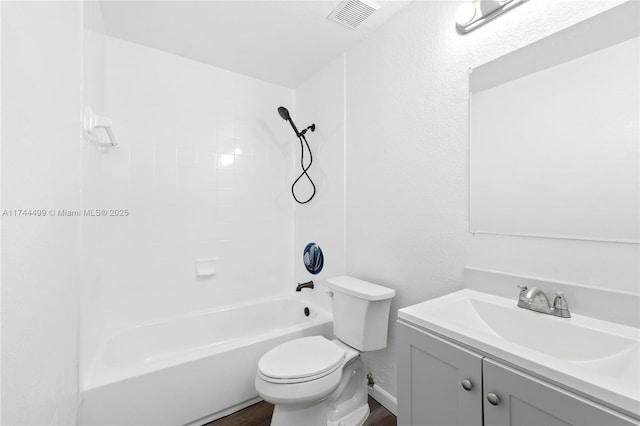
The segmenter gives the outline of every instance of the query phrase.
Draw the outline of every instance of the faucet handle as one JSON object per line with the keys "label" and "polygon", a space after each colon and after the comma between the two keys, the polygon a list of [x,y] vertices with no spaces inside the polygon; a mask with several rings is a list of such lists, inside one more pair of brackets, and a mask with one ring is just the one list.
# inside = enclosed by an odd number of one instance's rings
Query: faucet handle
{"label": "faucet handle", "polygon": [[562,292],[554,292],[555,296],[553,303],[553,307],[554,311],[558,311],[560,316],[565,318],[569,318],[571,316],[569,310],[568,304],[564,295]]}
{"label": "faucet handle", "polygon": [[519,307],[526,308],[528,303],[526,299],[525,295],[528,289],[528,287],[523,285],[517,285],[517,286],[520,290],[518,297],[518,302],[517,304]]}
{"label": "faucet handle", "polygon": [[568,305],[565,298],[563,293],[561,292],[554,292],[555,298],[554,297],[553,307],[559,309],[568,309]]}

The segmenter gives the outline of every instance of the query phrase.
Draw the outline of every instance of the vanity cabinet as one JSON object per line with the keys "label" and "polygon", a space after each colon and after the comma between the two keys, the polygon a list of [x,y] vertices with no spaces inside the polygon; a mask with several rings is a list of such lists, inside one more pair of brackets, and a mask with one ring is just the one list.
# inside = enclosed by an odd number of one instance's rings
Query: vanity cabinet
{"label": "vanity cabinet", "polygon": [[[398,345],[398,425],[435,425],[439,426],[460,425],[482,425],[482,356],[435,336],[420,331],[398,322],[397,333]],[[461,385],[466,379],[465,388]]]}
{"label": "vanity cabinet", "polygon": [[453,342],[399,321],[397,325],[398,361],[398,425],[428,426],[469,425],[528,425],[532,426],[581,425],[603,426],[636,425],[640,423],[628,417],[580,396],[461,346]]}
{"label": "vanity cabinet", "polygon": [[[621,425],[638,425],[638,423],[605,407],[588,400],[573,393],[488,358],[483,358],[484,420],[484,425],[542,425],[549,426],[572,425],[614,426]],[[492,405],[486,397],[491,392],[499,398],[497,405]]]}

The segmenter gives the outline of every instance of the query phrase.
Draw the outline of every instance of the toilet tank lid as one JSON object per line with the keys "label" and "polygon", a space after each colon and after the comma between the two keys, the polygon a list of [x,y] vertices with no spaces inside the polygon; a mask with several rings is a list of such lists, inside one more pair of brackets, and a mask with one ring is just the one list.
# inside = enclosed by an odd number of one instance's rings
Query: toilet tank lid
{"label": "toilet tank lid", "polygon": [[390,299],[395,296],[395,290],[355,278],[347,276],[340,276],[328,279],[329,288],[364,300],[377,301]]}

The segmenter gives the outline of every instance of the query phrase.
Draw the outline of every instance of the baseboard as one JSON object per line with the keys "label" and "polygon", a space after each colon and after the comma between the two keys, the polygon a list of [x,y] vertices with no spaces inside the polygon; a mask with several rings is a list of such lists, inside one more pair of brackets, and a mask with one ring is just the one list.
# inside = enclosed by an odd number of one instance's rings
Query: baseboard
{"label": "baseboard", "polygon": [[392,395],[388,392],[376,384],[372,387],[368,387],[368,391],[369,395],[383,406],[392,413],[397,416],[397,399]]}

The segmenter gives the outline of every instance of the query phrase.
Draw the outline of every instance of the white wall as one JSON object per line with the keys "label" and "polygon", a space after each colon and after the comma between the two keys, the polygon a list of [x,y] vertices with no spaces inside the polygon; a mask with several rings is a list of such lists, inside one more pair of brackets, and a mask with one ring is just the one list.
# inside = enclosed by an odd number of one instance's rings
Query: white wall
{"label": "white wall", "polygon": [[[99,314],[87,312],[87,331],[92,328],[92,322],[100,322],[106,329],[124,323],[134,323],[219,306],[252,297],[268,296],[291,288],[293,280],[292,250],[293,230],[293,205],[289,192],[292,144],[290,130],[276,113],[277,106],[294,104],[294,91],[180,57],[110,37],[105,37],[104,106],[102,113],[111,117],[120,146],[100,155],[93,155],[84,172],[98,174],[96,193],[86,193],[86,207],[129,209],[129,217],[96,218],[91,238],[100,263],[85,286],[86,311],[97,310]],[[196,278],[194,259],[217,257],[217,275],[210,278]]]}
{"label": "white wall", "polygon": [[[293,120],[300,129],[315,122],[317,131],[306,135],[313,153],[313,163],[308,172],[316,184],[317,192],[312,201],[303,205],[295,205],[295,232],[293,252],[294,271],[296,283],[311,280],[317,285],[313,291],[303,290],[302,295],[328,309],[331,309],[331,302],[327,294],[326,279],[345,274],[344,241],[345,202],[344,197],[345,136],[344,73],[344,55],[340,55],[296,89],[296,109]],[[318,275],[311,274],[306,270],[303,260],[303,249],[310,242],[315,242],[322,248],[324,256],[324,268]],[[299,161],[300,145],[292,130],[288,139],[295,148],[294,161],[294,174],[298,176],[300,168]],[[304,199],[310,186],[303,180],[296,189],[299,198]],[[293,290],[295,283],[289,283],[289,287]]]}
{"label": "white wall", "polygon": [[[2,310],[2,282],[1,278],[2,274],[2,262],[0,256],[0,423],[2,418],[2,387],[1,382],[2,360],[2,317],[3,319]],[[2,189],[2,175],[0,172],[0,211],[3,207],[2,200]],[[0,224],[0,250],[1,252],[2,230],[1,221]],[[0,31],[0,56],[2,49],[2,31]],[[1,95],[2,68],[0,65],[0,93]],[[0,140],[1,142],[2,128],[2,121],[0,118]],[[2,117],[2,102],[0,98],[0,117]],[[2,8],[0,4],[0,24],[2,21]],[[2,160],[1,147],[0,148],[0,165]],[[1,62],[1,56],[0,58],[0,64]]]}
{"label": "white wall", "polygon": [[[392,307],[392,322],[396,321],[396,309],[455,290],[463,286],[463,267],[467,265],[638,292],[638,245],[534,238],[482,235],[472,236],[468,230],[468,70],[587,18],[622,1],[567,1],[538,0],[528,2],[464,37],[455,32],[454,13],[460,2],[444,1],[413,2],[368,39],[347,53],[346,80],[347,152],[346,195],[346,269],[349,274],[393,287],[398,292]],[[395,332],[392,326],[388,349],[365,355],[365,361],[373,370],[383,388],[395,395]]]}
{"label": "white wall", "polygon": [[[78,2],[2,2],[2,209],[76,209],[80,207],[80,169],[81,165],[80,134],[82,5]],[[78,374],[78,322],[79,268],[78,259],[79,223],[76,218],[51,217],[2,217],[2,425],[69,425],[75,423],[77,408]]]}
{"label": "white wall", "polygon": [[[88,365],[101,337],[101,331],[104,325],[104,315],[101,309],[96,308],[100,305],[101,290],[100,283],[102,271],[101,267],[103,254],[102,227],[109,218],[81,217],[81,236],[80,269],[81,277],[80,300],[80,366],[81,372]],[[96,114],[105,114],[104,95],[105,87],[105,65],[106,61],[104,27],[100,4],[96,1],[86,0],[84,4],[83,17],[82,84],[83,108],[91,108]],[[109,154],[99,150],[95,142],[84,136],[82,146],[82,200],[83,208],[90,209],[100,205],[101,189],[104,183],[104,177],[100,172],[103,162]],[[83,375],[80,379],[82,387]]]}

